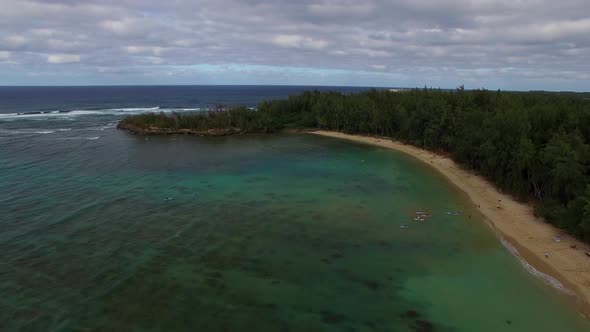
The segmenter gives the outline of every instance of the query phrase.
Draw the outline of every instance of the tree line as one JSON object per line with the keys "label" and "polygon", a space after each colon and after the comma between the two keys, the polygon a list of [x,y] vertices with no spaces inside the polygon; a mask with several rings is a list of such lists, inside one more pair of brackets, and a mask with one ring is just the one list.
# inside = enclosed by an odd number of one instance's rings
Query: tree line
{"label": "tree line", "polygon": [[588,94],[533,92],[511,92],[480,90],[466,90],[462,88],[452,91],[419,89],[397,92],[374,90],[353,94],[311,91],[285,99],[261,102],[255,111],[240,107],[202,113],[144,114],[125,118],[120,122],[142,127],[181,128],[185,129],[238,128],[245,132],[272,132],[285,129],[316,128],[355,134],[383,136],[447,155],[464,167],[476,171],[494,183],[502,190],[523,201],[534,201],[535,213],[551,223],[585,241],[590,242],[590,99]]}

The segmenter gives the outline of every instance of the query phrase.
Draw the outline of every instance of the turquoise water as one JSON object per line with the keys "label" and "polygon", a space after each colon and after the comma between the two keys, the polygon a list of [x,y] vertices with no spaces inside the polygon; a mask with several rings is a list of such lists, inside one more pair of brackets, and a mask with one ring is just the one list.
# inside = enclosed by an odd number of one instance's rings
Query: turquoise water
{"label": "turquoise water", "polygon": [[[108,127],[95,136],[68,131],[26,136],[26,140],[7,135],[0,142],[0,331],[500,331],[590,331],[590,323],[579,316],[566,298],[527,273],[503,247],[457,191],[440,176],[418,162],[396,152],[328,138],[305,135],[247,135],[223,138],[167,137],[135,137]],[[417,209],[427,209],[434,215],[423,224],[411,221]],[[463,215],[447,216],[449,209],[466,211]]]}

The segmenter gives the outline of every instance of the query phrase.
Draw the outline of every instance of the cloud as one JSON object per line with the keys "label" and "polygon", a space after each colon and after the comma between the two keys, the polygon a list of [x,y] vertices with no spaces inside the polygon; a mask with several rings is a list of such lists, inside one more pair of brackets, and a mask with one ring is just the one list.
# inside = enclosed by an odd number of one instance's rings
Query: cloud
{"label": "cloud", "polygon": [[271,43],[280,47],[291,48],[316,49],[321,49],[325,48],[328,44],[326,41],[320,40],[313,40],[315,39],[297,35],[278,35],[271,38]]}
{"label": "cloud", "polygon": [[[166,77],[168,82],[195,83],[205,77],[219,84],[245,83],[237,68],[253,68],[248,76],[254,84],[257,76],[266,83],[285,83],[284,76],[297,77],[297,84],[356,84],[355,75],[372,85],[397,86],[401,85],[454,87],[462,84],[473,87],[508,88],[589,89],[584,73],[590,73],[590,3],[586,0],[566,0],[558,2],[551,0],[364,0],[212,0],[163,2],[155,0],[0,0],[0,53],[0,70],[0,84],[14,83],[12,79],[2,82],[7,73],[23,78],[22,84],[43,84],[43,77],[52,77],[45,82],[55,82],[58,76],[65,80],[77,77],[113,84],[122,82],[139,83],[146,77]],[[218,72],[205,75],[193,70],[177,70],[202,65],[212,66]],[[546,81],[539,82],[530,73],[545,75]],[[54,66],[77,62],[76,66]],[[1,54],[9,54],[9,58],[2,58]]]}
{"label": "cloud", "polygon": [[371,68],[375,70],[383,70],[387,68],[387,66],[386,65],[378,64],[372,64],[374,65],[370,65],[370,69]]}
{"label": "cloud", "polygon": [[80,55],[74,54],[52,54],[48,56],[47,57],[47,63],[52,64],[59,64],[76,63],[80,62]]}
{"label": "cloud", "polygon": [[130,54],[151,54],[156,56],[160,56],[164,51],[165,50],[164,48],[155,46],[156,47],[150,46],[128,46],[126,47],[125,48],[126,52]]}
{"label": "cloud", "polygon": [[312,3],[307,5],[307,10],[312,14],[324,17],[334,17],[338,18],[349,15],[353,16],[366,15],[378,10],[376,3],[369,1],[362,2],[354,1],[320,1],[317,3]]}

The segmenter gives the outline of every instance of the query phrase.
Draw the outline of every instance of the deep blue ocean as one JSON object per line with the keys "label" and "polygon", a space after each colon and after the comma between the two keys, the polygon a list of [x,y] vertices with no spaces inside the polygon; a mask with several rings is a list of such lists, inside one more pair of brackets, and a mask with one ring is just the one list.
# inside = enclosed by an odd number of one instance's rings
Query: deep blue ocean
{"label": "deep blue ocean", "polygon": [[[71,87],[0,87],[0,114],[46,112],[77,112],[72,115],[94,114],[99,111],[106,113],[122,112],[126,111],[137,112],[140,108],[167,110],[197,109],[210,108],[217,105],[254,107],[262,100],[283,98],[309,90],[328,91],[337,91],[345,93],[357,92],[369,89],[365,87],[292,86],[93,86]],[[6,119],[8,115],[1,118]]]}

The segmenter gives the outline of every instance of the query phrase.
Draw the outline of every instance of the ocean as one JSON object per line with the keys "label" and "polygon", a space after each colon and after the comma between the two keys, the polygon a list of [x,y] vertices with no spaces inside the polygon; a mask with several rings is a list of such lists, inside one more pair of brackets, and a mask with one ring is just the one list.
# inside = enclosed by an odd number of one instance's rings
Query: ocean
{"label": "ocean", "polygon": [[[464,196],[439,175],[412,158],[390,150],[305,134],[258,134],[211,138],[183,136],[139,137],[114,129],[124,115],[146,112],[198,111],[221,105],[255,106],[260,100],[282,98],[314,87],[216,86],[115,87],[0,87],[0,327],[0,331],[501,331],[590,331],[590,323],[579,315],[569,298],[530,273],[506,250]],[[433,215],[422,222],[412,220],[421,209]],[[367,88],[319,87],[349,93]]]}

